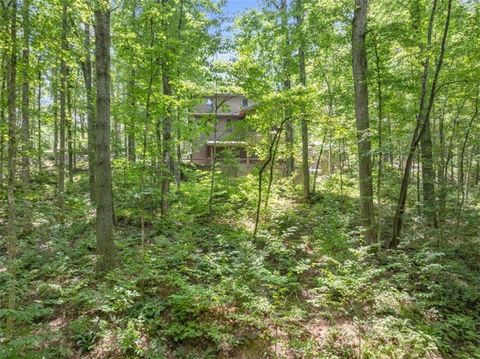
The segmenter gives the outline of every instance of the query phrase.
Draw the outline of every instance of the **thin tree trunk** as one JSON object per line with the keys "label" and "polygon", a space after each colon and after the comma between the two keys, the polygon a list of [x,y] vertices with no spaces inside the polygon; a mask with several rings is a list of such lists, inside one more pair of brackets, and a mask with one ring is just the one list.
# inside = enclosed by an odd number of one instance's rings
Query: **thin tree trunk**
{"label": "thin tree trunk", "polygon": [[280,139],[282,130],[280,130],[278,135],[276,139],[276,144],[274,144],[274,148],[270,162],[269,174],[269,178],[268,183],[266,196],[265,200],[265,204],[264,208],[267,209],[268,207],[269,199],[271,191],[271,187],[273,182],[274,164],[275,165],[276,156],[278,149]]}
{"label": "thin tree trunk", "polygon": [[54,123],[53,130],[53,135],[54,139],[53,143],[54,165],[58,167],[58,151],[59,129],[59,118],[58,116],[59,104],[58,77],[58,71],[56,65],[53,74],[54,79],[52,84],[53,100],[53,119]]}
{"label": "thin tree trunk", "polygon": [[473,155],[474,147],[472,146],[470,150],[470,156],[468,157],[467,164],[466,182],[465,183],[463,201],[468,203],[469,199],[470,188],[473,160]]}
{"label": "thin tree trunk", "polygon": [[[30,0],[24,0],[22,4],[23,30],[22,68],[22,105],[21,109],[22,115],[22,138],[23,142],[22,147],[22,184],[24,193],[28,193],[30,184],[30,160],[32,145],[30,134],[30,55]],[[25,211],[24,209],[23,228],[24,232],[29,233],[33,230],[31,215],[32,205],[27,195],[24,201]]]}
{"label": "thin tree trunk", "polygon": [[[374,48],[375,51],[377,83],[377,102],[378,124],[377,131],[378,129],[378,160],[377,187],[377,213],[380,213],[381,199],[381,190],[383,170],[383,105],[382,86],[382,82],[380,66],[380,59],[378,51],[378,43],[376,38]],[[380,215],[378,216],[377,231],[377,239],[380,241],[382,233],[382,228],[381,224]]]}
{"label": "thin tree trunk", "polygon": [[41,120],[41,105],[42,91],[41,93],[42,87],[42,79],[41,72],[39,69],[38,74],[38,79],[39,83],[38,87],[37,104],[37,160],[38,172],[41,173],[42,169],[42,150],[43,152],[42,143]]}
{"label": "thin tree trunk", "polygon": [[[448,142],[448,147],[444,146],[445,148],[442,153],[444,153],[445,160],[440,172],[441,172],[442,176],[440,177],[439,206],[439,210],[441,214],[441,223],[445,223],[446,204],[447,194],[447,185],[448,169],[452,159],[453,151],[453,146],[457,131],[458,125],[462,110],[466,102],[466,98],[459,107],[457,105],[457,111],[456,115],[453,120],[453,126],[451,135]],[[443,118],[440,119],[442,125],[443,127]]]}
{"label": "thin tree trunk", "polygon": [[317,178],[319,170],[320,163],[324,147],[324,145],[328,131],[329,130],[325,129],[321,145],[317,159],[315,169],[313,181],[312,193],[316,194],[316,188]]}
{"label": "thin tree trunk", "polygon": [[367,81],[367,59],[365,39],[367,22],[368,0],[356,0],[356,5],[352,27],[352,52],[353,60],[352,64],[354,80],[355,100],[355,109],[357,130],[359,169],[360,195],[360,211],[362,223],[366,230],[365,238],[367,244],[372,244],[375,240],[373,195],[371,169],[372,171],[371,158],[371,144],[369,136],[368,92]]}
{"label": "thin tree trunk", "polygon": [[429,117],[425,119],[423,135],[422,135],[420,143],[421,147],[421,155],[423,194],[423,207],[427,222],[428,225],[438,229],[437,208],[435,190],[435,177],[433,163],[433,155],[430,119]]}
{"label": "thin tree trunk", "polygon": [[[177,158],[175,168],[175,174],[176,188],[178,192],[180,190],[181,182],[181,165],[182,161],[181,152],[181,130],[179,125],[177,129],[177,137],[176,152]],[[178,108],[177,110],[177,123],[179,124],[180,122],[180,116]]]}
{"label": "thin tree trunk", "polygon": [[97,206],[96,215],[97,222],[96,229],[97,253],[99,257],[97,263],[97,272],[100,273],[111,270],[116,264],[116,250],[113,235],[113,206],[110,146],[110,9],[106,8],[97,8],[95,11],[95,48],[96,82],[96,139],[95,143],[96,147],[96,164],[95,168],[96,202]]}
{"label": "thin tree trunk", "polygon": [[87,109],[87,143],[88,161],[89,183],[89,188],[90,200],[93,204],[95,201],[95,130],[96,126],[95,121],[95,111],[93,95],[92,80],[92,68],[90,38],[90,26],[85,23],[85,42],[86,56],[85,61],[82,62],[82,70],[85,84]]}
{"label": "thin tree trunk", "polygon": [[[60,121],[59,138],[60,138],[59,149],[58,184],[58,206],[63,214],[65,198],[64,199],[65,185],[65,139],[66,115],[67,87],[67,74],[68,70],[64,54],[61,54],[60,77]],[[65,53],[68,49],[67,39],[68,23],[67,4],[66,0],[63,0],[62,21],[62,49]]]}
{"label": "thin tree trunk", "polygon": [[444,223],[445,217],[445,211],[446,189],[445,164],[446,164],[445,141],[445,116],[448,99],[448,87],[447,89],[447,94],[446,94],[443,107],[442,112],[439,118],[439,124],[438,128],[439,134],[440,165],[439,165],[437,178],[439,182],[438,201],[438,213],[439,223],[441,227]]}
{"label": "thin tree trunk", "polygon": [[[302,150],[302,168],[303,190],[303,201],[309,203],[310,201],[310,181],[309,150],[308,127],[305,115],[305,113],[302,113],[301,124]],[[304,14],[302,0],[297,0],[298,13],[297,16],[297,27],[300,34],[300,41],[298,50],[299,72],[300,83],[306,90],[307,83],[305,67],[305,55],[304,50],[305,46],[304,41],[305,36],[304,36],[302,27]]]}
{"label": "thin tree trunk", "polygon": [[[0,119],[1,123],[6,123],[5,112],[5,106],[2,105],[5,103],[5,98],[6,86],[9,68],[8,69],[7,63],[9,66],[9,59],[6,53],[2,58],[2,79],[1,86],[0,103],[2,104],[0,107]],[[0,187],[3,187],[4,175],[4,157],[5,137],[4,128],[2,125],[0,128]]]}
{"label": "thin tree trunk", "polygon": [[219,105],[218,106],[217,96],[215,96],[215,100],[214,107],[215,105],[214,118],[214,139],[211,158],[211,172],[210,191],[208,205],[209,221],[213,220],[212,219],[213,211],[213,200],[215,185],[216,158],[216,154],[217,132],[218,118],[217,116]]}
{"label": "thin tree trunk", "polygon": [[[163,123],[162,144],[163,144],[162,155],[162,164],[161,205],[161,214],[162,216],[166,215],[169,207],[169,203],[168,199],[170,188],[170,184],[172,176],[173,170],[172,145],[172,128],[171,109],[167,108]],[[172,92],[169,75],[168,76],[166,65],[162,63],[162,72],[163,94],[168,97],[172,96]]]}
{"label": "thin tree trunk", "polygon": [[76,101],[77,97],[76,92],[77,94],[77,89],[75,85],[74,97],[73,100],[71,118],[71,122],[73,127],[72,132],[73,137],[72,140],[72,151],[73,169],[74,173],[77,169],[77,103]]}
{"label": "thin tree trunk", "polygon": [[253,236],[255,238],[257,234],[259,225],[260,215],[262,196],[263,178],[263,174],[273,157],[273,154],[275,143],[279,141],[279,138],[285,124],[288,120],[288,118],[284,118],[282,122],[276,132],[269,147],[268,157],[262,165],[259,171],[258,178],[258,195],[254,229]]}
{"label": "thin tree trunk", "polygon": [[432,34],[437,2],[437,0],[433,0],[433,4],[429,21],[427,39],[427,55],[424,64],[424,70],[422,80],[422,88],[420,102],[419,112],[416,126],[410,147],[401,184],[400,194],[394,218],[393,225],[392,237],[389,243],[389,247],[396,247],[399,243],[399,238],[401,233],[403,218],[408,191],[408,187],[413,157],[416,151],[419,142],[422,136],[426,121],[430,116],[437,88],[437,82],[443,62],[449,25],[450,21],[452,0],[448,0],[447,16],[443,33],[441,47],[437,62],[435,71],[430,91],[430,96],[427,104],[426,98],[430,56]]}
{"label": "thin tree trunk", "polygon": [[[7,241],[7,269],[9,276],[8,289],[7,310],[14,311],[16,307],[16,266],[15,262],[17,253],[16,215],[15,192],[16,160],[17,152],[16,127],[16,82],[17,60],[17,39],[16,35],[17,27],[17,0],[12,0],[11,7],[10,48],[10,56],[7,75],[7,87],[8,99],[7,103],[8,111],[8,174],[7,197],[8,206],[7,211],[7,223],[6,227]],[[6,328],[7,334],[13,336],[14,328],[14,318],[13,314],[7,314],[6,319]]]}
{"label": "thin tree trunk", "polygon": [[67,137],[68,167],[68,171],[69,183],[73,183],[73,172],[74,168],[73,157],[73,137],[72,124],[73,120],[72,111],[72,99],[71,101],[72,94],[72,88],[69,83],[69,72],[67,69],[67,110],[66,123]]}
{"label": "thin tree trunk", "polygon": [[[29,14],[30,0],[24,0],[22,4],[23,30],[22,68],[22,108],[21,106],[22,120],[22,180],[24,191],[28,191],[30,179],[30,158],[31,152],[30,125],[30,81],[29,77],[30,67],[30,25]],[[26,218],[24,219],[28,221],[30,219]]]}
{"label": "thin tree trunk", "polygon": [[[135,120],[136,120],[135,116],[130,116],[130,122],[128,126],[127,142],[128,146],[128,161],[135,163],[136,159],[136,153],[135,130]],[[131,114],[133,114],[136,109],[136,99],[134,91],[135,87],[135,81],[134,77],[136,73],[134,71],[133,75],[128,84],[128,94],[130,98],[129,102]]]}
{"label": "thin tree trunk", "polygon": [[213,200],[215,184],[216,157],[217,135],[218,116],[217,118],[218,111],[227,101],[237,96],[229,94],[221,100],[219,104],[217,95],[215,95],[214,110],[213,114],[214,116],[214,138],[211,168],[211,180],[208,207],[209,216],[208,217],[210,222],[212,220],[213,208]]}
{"label": "thin tree trunk", "polygon": [[477,90],[477,96],[475,102],[475,108],[474,113],[470,119],[466,130],[461,149],[460,153],[459,164],[459,175],[458,184],[460,191],[461,195],[461,199],[458,205],[459,209],[461,210],[463,206],[465,199],[465,188],[464,169],[465,153],[469,137],[473,123],[478,115],[478,99],[479,95]]}
{"label": "thin tree trunk", "polygon": [[[280,14],[280,22],[281,30],[284,34],[284,40],[282,58],[283,56],[283,91],[288,92],[291,88],[289,64],[291,55],[290,52],[290,40],[288,24],[288,17],[287,0],[281,0],[279,8]],[[287,108],[285,111],[286,120],[285,125],[285,137],[287,157],[286,160],[286,176],[289,177],[293,174],[295,163],[293,151],[294,141],[294,132],[289,109]]]}

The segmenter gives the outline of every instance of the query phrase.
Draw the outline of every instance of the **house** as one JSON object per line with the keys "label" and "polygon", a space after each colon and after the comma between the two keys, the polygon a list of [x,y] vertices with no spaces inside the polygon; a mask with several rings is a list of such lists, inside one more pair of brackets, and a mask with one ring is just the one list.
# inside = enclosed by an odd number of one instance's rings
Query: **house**
{"label": "house", "polygon": [[245,119],[246,116],[254,110],[254,102],[244,96],[239,94],[223,93],[218,93],[214,95],[206,97],[203,102],[196,107],[192,115],[198,119],[211,119],[212,123],[216,123],[216,129],[210,133],[202,135],[198,140],[193,143],[191,160],[198,168],[210,168],[213,162],[214,152],[217,160],[223,161],[226,149],[237,159],[242,171],[246,172],[259,162],[258,157],[247,147],[247,137],[251,137],[255,134],[248,129]]}

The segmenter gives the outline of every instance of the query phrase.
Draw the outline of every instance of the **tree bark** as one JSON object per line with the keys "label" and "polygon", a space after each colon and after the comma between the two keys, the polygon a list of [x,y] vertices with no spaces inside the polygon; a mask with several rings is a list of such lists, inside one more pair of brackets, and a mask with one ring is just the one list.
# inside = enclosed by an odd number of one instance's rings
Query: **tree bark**
{"label": "tree bark", "polygon": [[424,212],[428,225],[436,228],[438,227],[436,198],[435,193],[435,176],[433,164],[433,150],[430,120],[428,116],[425,121],[423,134],[420,143],[421,149],[420,153],[421,153],[423,201]]}
{"label": "tree bark", "polygon": [[[283,56],[283,88],[286,93],[291,89],[290,70],[290,59],[291,55],[290,46],[291,48],[288,24],[288,15],[287,0],[281,0],[279,8],[280,12],[280,22],[281,30],[284,34],[284,40],[282,58]],[[286,161],[286,176],[289,177],[293,174],[295,163],[293,151],[294,141],[294,132],[289,109],[287,108],[285,112],[286,119],[285,124],[285,139],[287,156]]]}
{"label": "tree bark", "polygon": [[[378,162],[377,166],[378,170],[377,177],[377,211],[380,211],[381,201],[381,190],[383,170],[383,104],[382,82],[381,73],[380,63],[380,59],[378,51],[378,42],[379,41],[375,40],[375,45],[374,49],[375,53],[375,57],[377,84],[377,102],[378,124],[377,130],[378,132]],[[380,242],[382,232],[382,228],[380,219],[380,215],[377,224],[377,237]]]}
{"label": "tree bark", "polygon": [[[464,165],[466,148],[473,123],[478,115],[478,102],[479,98],[478,89],[477,90],[477,96],[476,96],[474,113],[470,118],[464,137],[460,153],[459,164],[459,171],[458,186],[461,194],[461,198],[458,204],[459,210],[461,210],[465,201],[465,180]],[[467,177],[467,183],[468,181],[468,175]]]}
{"label": "tree bark", "polygon": [[413,158],[415,154],[418,144],[423,134],[424,128],[429,119],[436,93],[438,78],[442,67],[445,50],[448,31],[450,21],[452,0],[448,0],[447,16],[442,37],[441,47],[436,66],[434,75],[431,86],[429,99],[427,104],[427,90],[430,55],[432,38],[433,27],[437,3],[437,0],[433,0],[432,8],[428,26],[427,41],[427,53],[424,65],[424,69],[422,79],[422,89],[421,93],[419,111],[415,128],[405,166],[404,174],[402,180],[399,198],[394,216],[392,236],[391,240],[387,243],[389,247],[394,247],[398,246],[401,232],[406,201],[408,193],[408,187]]}
{"label": "tree bark", "polygon": [[136,100],[134,91],[135,87],[134,73],[128,84],[128,92],[131,118],[130,116],[130,122],[128,126],[127,143],[128,161],[135,163],[136,159],[136,151],[135,128],[135,123],[136,117],[131,115],[134,113],[136,105]]}
{"label": "tree bark", "polygon": [[323,152],[325,142],[328,131],[326,128],[324,131],[324,134],[322,138],[322,141],[319,152],[316,162],[314,175],[313,182],[313,186],[312,191],[315,195],[316,191],[316,186],[317,180],[320,164],[321,159]]}
{"label": "tree bark", "polygon": [[[16,216],[15,191],[16,161],[17,152],[16,125],[16,82],[17,60],[17,39],[16,35],[17,27],[17,0],[12,0],[11,7],[10,48],[10,55],[7,76],[7,90],[8,98],[7,102],[8,112],[8,169],[7,202],[8,202],[6,231],[7,237],[7,270],[9,275],[7,307],[11,311],[15,310],[16,304],[16,267],[15,262],[17,251]],[[14,328],[14,319],[12,314],[6,315],[6,330],[9,335],[13,334]]]}
{"label": "tree bark", "polygon": [[254,228],[253,237],[255,238],[257,234],[259,226],[260,214],[262,197],[263,179],[263,174],[265,170],[273,158],[274,149],[279,140],[280,135],[288,119],[284,118],[281,123],[276,132],[270,144],[267,158],[260,168],[258,176],[258,195],[256,212],[255,217],[255,224]]}
{"label": "tree bark", "polygon": [[74,155],[73,144],[74,140],[73,137],[72,124],[73,120],[72,111],[72,86],[70,85],[69,72],[68,70],[67,75],[67,114],[66,119],[67,141],[68,167],[68,173],[69,183],[73,183],[74,159]]}
{"label": "tree bark", "polygon": [[[64,53],[61,54],[60,75],[60,115],[59,138],[59,150],[58,173],[58,199],[57,197],[58,206],[63,214],[64,207],[65,177],[65,139],[66,117],[66,107],[67,85],[67,66]],[[68,50],[67,38],[68,24],[67,1],[63,0],[62,19],[62,37],[61,44],[63,53]]]}
{"label": "tree bark", "polygon": [[21,109],[22,117],[22,143],[22,181],[25,191],[28,191],[28,188],[30,180],[30,154],[31,150],[30,127],[30,83],[29,79],[30,65],[30,23],[29,16],[30,0],[24,0],[22,6],[23,30],[22,68],[22,105]]}
{"label": "tree bark", "polygon": [[353,71],[355,99],[355,110],[357,131],[359,166],[360,200],[360,212],[362,223],[366,230],[365,238],[367,244],[371,244],[375,241],[374,218],[373,192],[372,185],[371,145],[369,131],[368,97],[367,76],[367,59],[365,39],[367,22],[368,0],[355,0],[356,5],[352,27],[352,52],[353,60],[352,65]]}
{"label": "tree bark", "polygon": [[95,203],[95,126],[96,128],[95,119],[95,110],[93,97],[92,80],[92,68],[90,38],[90,26],[85,23],[85,46],[86,54],[85,61],[82,62],[82,70],[85,84],[87,109],[87,140],[88,162],[89,185],[90,202]]}
{"label": "tree bark", "polygon": [[100,274],[110,270],[116,265],[116,250],[113,235],[113,204],[111,170],[110,139],[110,29],[110,9],[108,9],[106,4],[100,4],[95,11],[95,38],[96,92],[96,133],[95,144],[96,160],[95,164],[96,206],[96,231],[97,253],[98,257],[97,266],[97,272]]}
{"label": "tree bark", "polygon": [[[172,146],[173,143],[172,138],[172,127],[171,108],[167,105],[166,113],[163,121],[162,132],[162,142],[163,146],[162,151],[162,165],[161,204],[161,215],[163,216],[167,214],[169,204],[168,199],[173,171],[174,171],[173,167]],[[162,62],[162,72],[163,94],[169,98],[172,96],[172,91],[167,66]]]}
{"label": "tree bark", "polygon": [[41,93],[42,87],[42,77],[40,69],[38,72],[38,84],[37,107],[37,160],[38,172],[41,173],[42,169],[42,154],[43,150],[42,145],[41,118],[41,105],[42,91]]}
{"label": "tree bark", "polygon": [[58,94],[59,96],[58,85],[58,74],[57,67],[54,68],[53,75],[54,79],[53,79],[51,92],[53,92],[53,123],[54,121],[53,128],[53,146],[54,162],[55,166],[58,166],[58,151],[59,129],[59,121],[58,114],[59,106],[58,101],[59,103]]}
{"label": "tree bark", "polygon": [[[302,169],[303,191],[303,198],[304,202],[309,203],[311,199],[310,196],[310,177],[309,154],[308,124],[305,117],[305,113],[302,113],[301,124],[302,152]],[[307,83],[305,67],[305,51],[304,53],[305,45],[304,36],[302,27],[303,25],[303,17],[304,17],[302,0],[297,0],[297,29],[299,32],[299,46],[298,51],[299,73],[300,84],[306,89]]]}
{"label": "tree bark", "polygon": [[[2,61],[1,65],[2,65],[1,71],[2,75],[1,89],[0,100],[2,105],[5,103],[5,98],[6,86],[8,74],[8,68],[7,64],[9,64],[8,54],[4,54],[2,57]],[[4,179],[4,158],[5,136],[4,128],[2,125],[0,128],[0,187],[2,187]],[[5,106],[1,106],[0,107],[0,119],[1,123],[6,123],[5,112]]]}
{"label": "tree bark", "polygon": [[[22,6],[23,30],[22,68],[22,104],[21,108],[22,118],[22,138],[23,142],[22,147],[22,183],[24,193],[28,193],[30,184],[30,159],[32,147],[32,142],[30,136],[30,50],[30,0],[24,0]],[[27,195],[24,201],[24,206],[25,208],[23,222],[23,229],[25,233],[29,233],[33,228],[31,217],[32,205]]]}

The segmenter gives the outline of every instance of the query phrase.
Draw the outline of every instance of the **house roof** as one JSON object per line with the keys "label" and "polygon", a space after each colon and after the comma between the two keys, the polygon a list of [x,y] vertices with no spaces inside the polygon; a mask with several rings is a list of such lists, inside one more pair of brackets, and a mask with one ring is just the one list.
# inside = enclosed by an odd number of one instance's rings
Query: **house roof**
{"label": "house roof", "polygon": [[[243,119],[246,115],[247,114],[254,111],[257,105],[258,104],[254,104],[244,107],[243,106],[239,112],[217,112],[216,116],[218,117],[216,118],[234,118]],[[212,112],[194,112],[191,116],[198,117],[205,117],[214,115],[214,113]]]}
{"label": "house roof", "polygon": [[217,145],[215,146],[231,147],[244,146],[248,143],[245,141],[216,141],[210,140],[208,141],[207,142],[207,146],[212,146]]}

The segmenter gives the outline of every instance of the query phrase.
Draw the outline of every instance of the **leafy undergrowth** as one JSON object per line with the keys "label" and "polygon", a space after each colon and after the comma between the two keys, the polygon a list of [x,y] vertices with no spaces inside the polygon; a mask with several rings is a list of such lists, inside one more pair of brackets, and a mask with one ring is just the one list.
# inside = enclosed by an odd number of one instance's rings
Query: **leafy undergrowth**
{"label": "leafy undergrowth", "polygon": [[[115,179],[117,220],[116,240],[120,266],[101,282],[95,278],[95,240],[92,211],[87,199],[84,177],[70,185],[64,224],[56,224],[60,214],[54,211],[51,178],[37,178],[34,202],[34,232],[19,238],[16,325],[16,335],[8,341],[2,328],[0,358],[364,358],[480,358],[480,294],[478,232],[461,237],[449,232],[438,242],[436,233],[417,230],[423,226],[410,217],[400,250],[388,251],[361,246],[362,233],[357,225],[356,200],[345,195],[355,187],[346,180],[344,196],[337,196],[334,183],[326,181],[321,195],[309,206],[295,203],[296,189],[292,183],[281,181],[275,185],[269,208],[263,212],[261,229],[257,238],[252,239],[251,228],[255,198],[255,177],[232,179],[219,174],[212,220],[207,215],[209,180],[205,174],[192,172],[175,198],[168,219],[161,219],[156,213],[158,195],[155,184],[140,194],[137,173],[133,170]],[[470,229],[478,218],[476,212],[465,212],[462,221]],[[141,204],[144,208],[147,227],[144,247],[140,229]],[[6,272],[0,272],[0,288],[5,288]],[[2,301],[7,290],[1,289]],[[456,233],[467,233],[456,227]]]}

